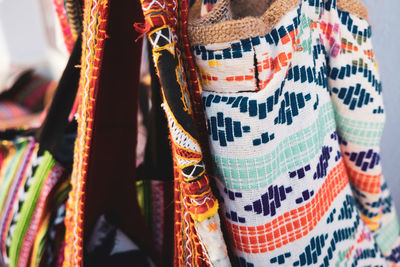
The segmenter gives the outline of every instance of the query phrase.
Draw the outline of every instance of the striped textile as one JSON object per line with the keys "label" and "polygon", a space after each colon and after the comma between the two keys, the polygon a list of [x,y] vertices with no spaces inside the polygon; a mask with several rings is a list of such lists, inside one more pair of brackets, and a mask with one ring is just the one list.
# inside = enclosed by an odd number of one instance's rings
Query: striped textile
{"label": "striped textile", "polygon": [[69,181],[64,169],[60,164],[56,163],[52,156],[47,152],[39,154],[38,145],[32,137],[22,137],[11,141],[1,140],[0,148],[2,156],[0,164],[0,266],[44,266],[34,263],[39,262],[51,263],[56,262],[61,241],[64,239],[64,224],[65,208],[59,210],[65,203],[69,187]]}
{"label": "striped textile", "polygon": [[[206,115],[209,143],[215,169],[213,173],[221,199],[222,219],[229,237],[228,246],[240,266],[377,266],[400,266],[400,249],[399,224],[388,188],[383,179],[379,149],[385,118],[382,96],[382,88],[371,42],[371,28],[366,17],[362,18],[363,8],[357,1],[339,0],[277,0],[268,6],[264,17],[236,19],[227,1],[219,0],[210,11],[206,6],[189,21],[189,33],[192,43],[192,49],[202,87],[202,102]],[[242,32],[240,26],[243,21],[249,21]],[[290,4],[295,7],[283,12]],[[210,1],[199,1],[208,6]]]}

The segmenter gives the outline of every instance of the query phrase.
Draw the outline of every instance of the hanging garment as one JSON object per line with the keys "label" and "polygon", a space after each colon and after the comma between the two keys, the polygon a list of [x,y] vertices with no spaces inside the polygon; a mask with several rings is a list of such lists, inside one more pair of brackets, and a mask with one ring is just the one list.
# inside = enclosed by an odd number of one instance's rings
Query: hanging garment
{"label": "hanging garment", "polygon": [[[156,74],[152,57],[150,43],[144,38],[144,48],[141,70],[141,83],[139,89],[139,108],[143,114],[143,121],[147,134],[147,139],[145,143],[145,148],[144,161],[137,169],[137,184],[139,204],[141,208],[147,223],[152,231],[153,241],[153,245],[158,257],[162,259],[164,266],[172,266],[174,255],[174,247],[172,246],[174,238],[174,205],[170,205],[173,201],[174,191],[172,154],[169,144],[168,125],[161,105],[162,99],[160,83]],[[138,144],[137,149],[140,149],[140,121],[138,117]],[[143,73],[150,73],[143,80]],[[137,156],[136,161],[140,158]]]}
{"label": "hanging garment", "polygon": [[55,96],[45,120],[40,128],[25,131],[9,130],[0,133],[1,144],[0,175],[0,262],[1,266],[54,266],[63,255],[65,204],[69,188],[69,176],[72,163],[71,137],[70,131],[73,139],[74,127],[69,125],[68,117],[74,101],[79,81],[79,70],[74,67],[80,63],[80,38],[78,38],[77,44],[72,52],[70,59],[57,88]]}
{"label": "hanging garment", "polygon": [[[64,224],[66,200],[70,189],[70,172],[72,167],[73,145],[75,138],[76,125],[68,119],[77,92],[80,70],[75,67],[80,65],[81,47],[81,39],[78,34],[76,44],[72,43],[71,56],[66,67],[56,90],[49,80],[31,71],[25,73],[16,81],[14,86],[0,96],[0,107],[3,115],[0,127],[9,128],[23,128],[28,130],[20,130],[8,129],[0,133],[0,266],[59,266],[63,263],[64,253],[65,226]],[[29,116],[29,113],[40,112],[38,116]],[[17,111],[23,109],[27,112]],[[46,104],[51,102],[50,107]]]}
{"label": "hanging garment", "polygon": [[[74,163],[71,180],[72,189],[68,199],[66,215],[66,242],[63,266],[86,266],[87,245],[91,234],[100,216],[104,214],[106,218],[136,244],[147,255],[153,256],[152,237],[146,225],[137,202],[135,165],[137,128],[137,96],[141,56],[141,42],[133,42],[139,36],[134,30],[133,23],[142,18],[139,2],[127,0],[116,1],[102,0],[96,1],[86,0],[84,6],[84,13],[81,73],[78,101],[79,105],[77,113],[78,131],[74,154]],[[160,260],[152,259],[155,263],[161,265]]]}
{"label": "hanging garment", "polygon": [[382,176],[379,146],[385,118],[378,70],[371,43],[371,30],[364,7],[356,0],[291,0],[259,1],[219,0],[215,1],[197,1],[191,9],[188,33],[202,88],[202,102],[206,115],[211,156],[215,167],[210,176],[214,178],[221,197],[222,220],[229,237],[228,248],[234,254],[233,259],[241,266],[303,266],[308,265],[331,266],[379,266],[400,264],[399,224],[388,188]]}
{"label": "hanging garment", "polygon": [[188,1],[174,2],[141,0],[142,7],[145,18],[145,23],[142,28],[136,23],[137,29],[148,33],[148,38],[152,46],[153,57],[155,65],[161,84],[163,99],[163,106],[168,122],[174,164],[175,200],[175,255],[174,262],[175,266],[205,266],[209,265],[222,266],[230,266],[225,243],[221,231],[218,210],[218,202],[211,189],[209,176],[206,170],[202,149],[200,145],[196,124],[192,116],[196,112],[192,107],[188,84],[183,57],[189,47],[184,48],[179,41],[184,34],[185,25],[184,20],[177,19],[181,16],[187,16]]}

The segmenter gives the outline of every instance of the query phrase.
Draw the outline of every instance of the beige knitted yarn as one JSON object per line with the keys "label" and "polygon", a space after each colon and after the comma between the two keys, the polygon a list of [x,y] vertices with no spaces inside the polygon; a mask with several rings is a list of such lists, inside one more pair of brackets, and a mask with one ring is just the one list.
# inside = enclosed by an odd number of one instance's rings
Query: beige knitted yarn
{"label": "beige knitted yarn", "polygon": [[[215,43],[222,43],[257,36],[262,36],[267,34],[285,14],[299,5],[300,0],[224,0],[218,1],[214,8],[208,13],[204,17],[200,18],[201,0],[197,0],[190,11],[188,32],[191,45],[205,45]],[[356,15],[368,21],[368,13],[366,8],[363,4],[356,0],[337,0],[338,8]]]}

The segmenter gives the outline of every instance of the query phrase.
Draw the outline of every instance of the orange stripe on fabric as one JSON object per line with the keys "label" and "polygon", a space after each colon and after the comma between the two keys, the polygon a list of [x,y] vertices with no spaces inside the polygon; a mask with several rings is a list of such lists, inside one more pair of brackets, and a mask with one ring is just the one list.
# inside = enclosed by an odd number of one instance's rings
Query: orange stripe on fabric
{"label": "orange stripe on fabric", "polygon": [[370,175],[363,173],[357,171],[350,168],[346,168],[350,178],[350,182],[359,190],[369,193],[373,194],[377,194],[381,192],[381,174],[374,175]]}
{"label": "orange stripe on fabric", "polygon": [[349,182],[347,173],[342,159],[337,166],[331,171],[320,189],[313,199],[305,205],[293,210],[287,212],[270,222],[264,225],[254,226],[241,226],[228,222],[227,227],[233,246],[237,249],[246,253],[264,253],[274,250],[299,239],[307,235],[318,223],[330,207],[332,203]]}
{"label": "orange stripe on fabric", "polygon": [[86,0],[85,5],[84,28],[82,44],[81,75],[79,86],[79,103],[80,101],[77,137],[75,142],[74,155],[74,164],[71,179],[72,188],[69,194],[66,210],[65,225],[66,226],[64,258],[63,267],[68,267],[83,266],[83,238],[84,208],[86,193],[86,178],[89,152],[93,126],[93,121],[95,105],[95,98],[98,88],[97,78],[100,72],[102,52],[105,44],[107,21],[109,10],[108,0],[96,0],[92,1]]}
{"label": "orange stripe on fabric", "polygon": [[358,47],[356,46],[351,45],[353,44],[343,43],[342,41],[341,46],[341,48],[345,50],[352,51],[358,52],[356,51],[358,51]]}

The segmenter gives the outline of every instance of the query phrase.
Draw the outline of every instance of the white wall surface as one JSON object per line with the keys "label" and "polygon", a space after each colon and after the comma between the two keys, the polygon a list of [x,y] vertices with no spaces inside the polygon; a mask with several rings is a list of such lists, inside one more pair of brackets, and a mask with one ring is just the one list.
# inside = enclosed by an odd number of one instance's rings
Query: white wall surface
{"label": "white wall surface", "polygon": [[387,119],[382,142],[382,154],[383,173],[390,188],[398,210],[400,213],[400,66],[400,51],[399,47],[400,43],[400,0],[361,0],[369,8],[369,17],[372,25],[373,35],[372,35],[375,52],[379,65],[382,83],[383,83],[384,101]]}
{"label": "white wall surface", "polygon": [[52,0],[0,0],[0,71],[8,68],[10,64],[33,66],[37,67],[40,72],[49,76],[58,77],[62,71],[66,61],[66,51],[64,47],[59,25],[55,13]]}
{"label": "white wall surface", "polygon": [[41,17],[39,8],[38,1],[24,0],[4,0],[0,2],[0,12],[1,28],[5,40],[7,44],[7,51],[10,58],[16,63],[22,63],[29,64],[43,61],[46,53],[46,39]]}

